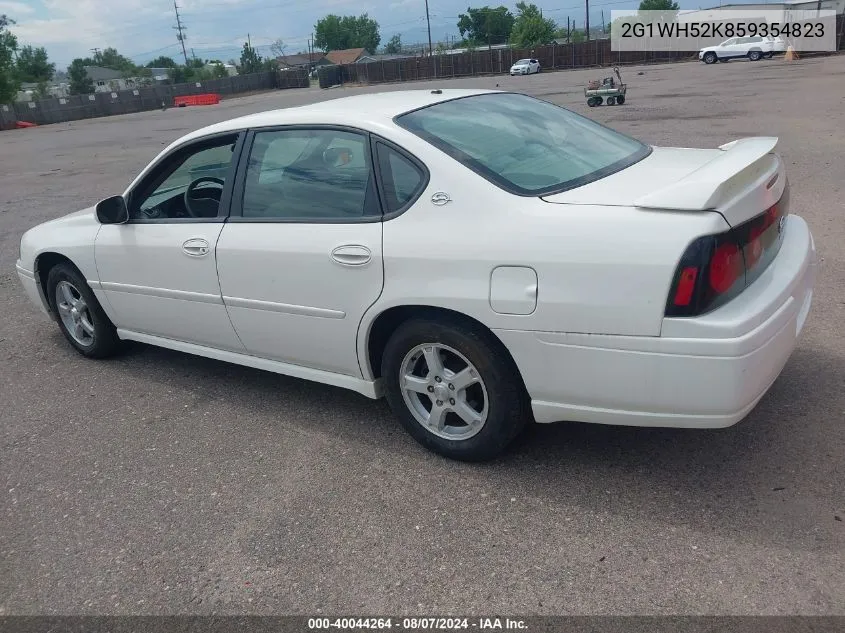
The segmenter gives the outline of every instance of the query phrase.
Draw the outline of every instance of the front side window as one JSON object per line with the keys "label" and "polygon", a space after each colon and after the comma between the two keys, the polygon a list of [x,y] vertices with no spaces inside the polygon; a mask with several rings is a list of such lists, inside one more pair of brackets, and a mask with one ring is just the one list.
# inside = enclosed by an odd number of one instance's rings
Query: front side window
{"label": "front side window", "polygon": [[525,95],[500,93],[480,95],[443,102],[398,116],[396,122],[442,150],[458,161],[502,188],[518,195],[542,195],[567,190],[599,179],[623,169],[647,156],[652,149],[642,143],[565,109]]}
{"label": "front side window", "polygon": [[256,133],[250,154],[243,197],[242,217],[287,220],[308,221],[360,219],[371,214],[374,202],[377,206],[371,172],[368,139],[364,134],[334,129],[292,129]]}
{"label": "front side window", "polygon": [[130,220],[159,220],[192,218],[203,219],[214,218],[221,214],[220,204],[223,191],[229,178],[237,135],[229,135],[201,142],[179,150],[167,158],[144,179],[130,197]]}

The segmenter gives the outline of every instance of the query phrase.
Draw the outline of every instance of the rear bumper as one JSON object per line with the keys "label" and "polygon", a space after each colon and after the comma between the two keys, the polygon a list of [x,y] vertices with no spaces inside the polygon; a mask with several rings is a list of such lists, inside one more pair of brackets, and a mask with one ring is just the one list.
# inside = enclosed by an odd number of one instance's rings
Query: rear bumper
{"label": "rear bumper", "polygon": [[639,426],[697,428],[727,427],[745,418],[777,378],[795,347],[810,307],[816,272],[815,246],[807,224],[798,216],[789,216],[784,242],[777,257],[767,270],[735,300],[701,318],[665,318],[660,337],[621,336],[503,330],[495,331],[510,350],[520,370],[532,400],[534,415],[537,422],[574,421]]}

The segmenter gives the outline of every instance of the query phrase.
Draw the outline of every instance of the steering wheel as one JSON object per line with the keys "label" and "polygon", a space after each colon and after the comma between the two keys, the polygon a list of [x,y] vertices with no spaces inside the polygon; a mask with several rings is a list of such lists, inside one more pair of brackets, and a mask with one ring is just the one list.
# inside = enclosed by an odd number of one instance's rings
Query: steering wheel
{"label": "steering wheel", "polygon": [[212,201],[219,206],[220,200],[210,197],[194,197],[193,194],[201,183],[213,183],[220,186],[222,191],[225,182],[220,178],[209,176],[203,176],[191,182],[184,194],[184,203],[188,215],[194,218],[210,217],[210,216],[199,214],[197,209],[192,206],[192,202],[195,203],[205,201]]}

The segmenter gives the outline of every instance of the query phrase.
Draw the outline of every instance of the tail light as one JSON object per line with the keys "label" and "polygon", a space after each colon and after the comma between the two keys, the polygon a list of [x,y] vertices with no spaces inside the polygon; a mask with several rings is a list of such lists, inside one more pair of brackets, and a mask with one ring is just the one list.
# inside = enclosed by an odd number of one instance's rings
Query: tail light
{"label": "tail light", "polygon": [[676,270],[667,302],[665,314],[672,317],[701,315],[726,303],[740,293],[757,278],[769,265],[780,249],[785,218],[788,207],[788,185],[778,202],[764,212],[748,221],[721,234],[704,236],[697,239],[686,249]]}

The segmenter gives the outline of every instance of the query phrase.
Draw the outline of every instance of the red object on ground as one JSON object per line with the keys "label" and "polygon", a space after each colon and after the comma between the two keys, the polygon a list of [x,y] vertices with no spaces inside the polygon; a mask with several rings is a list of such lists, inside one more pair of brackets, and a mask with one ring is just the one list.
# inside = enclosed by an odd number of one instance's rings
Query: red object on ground
{"label": "red object on ground", "polygon": [[220,95],[213,93],[206,93],[208,94],[191,95],[174,97],[174,107],[180,107],[198,105],[215,105],[220,103]]}
{"label": "red object on ground", "polygon": [[29,122],[23,121],[17,121],[16,123],[16,127],[19,128],[24,128],[37,127],[37,124]]}

